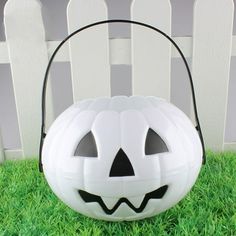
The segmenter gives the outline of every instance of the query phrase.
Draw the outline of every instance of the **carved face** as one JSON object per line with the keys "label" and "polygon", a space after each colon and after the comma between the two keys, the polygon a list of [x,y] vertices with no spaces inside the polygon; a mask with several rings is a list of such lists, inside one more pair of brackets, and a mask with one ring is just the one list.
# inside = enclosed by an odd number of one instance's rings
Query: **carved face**
{"label": "carved face", "polygon": [[44,173],[51,188],[60,199],[76,211],[94,218],[113,221],[141,219],[155,215],[171,207],[181,200],[191,188],[196,180],[201,166],[202,150],[200,141],[197,132],[185,114],[173,105],[155,97],[123,97],[101,98],[94,100],[86,100],[72,106],[59,116],[50,129],[45,140],[43,151],[43,159]]}

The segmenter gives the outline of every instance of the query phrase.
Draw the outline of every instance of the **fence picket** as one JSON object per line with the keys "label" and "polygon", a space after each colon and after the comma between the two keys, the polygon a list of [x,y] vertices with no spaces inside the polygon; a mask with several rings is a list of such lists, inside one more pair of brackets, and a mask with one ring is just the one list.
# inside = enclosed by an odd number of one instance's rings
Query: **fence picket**
{"label": "fence picket", "polygon": [[[69,48],[70,52],[72,77],[73,93],[74,101],[76,101],[87,98],[91,98],[101,96],[110,96],[110,74],[109,51],[109,46],[108,25],[100,25],[83,32],[78,36],[76,36],[70,40]],[[67,10],[68,28],[70,33],[81,27],[99,20],[107,20],[107,8],[105,2],[102,0],[70,0]]]}
{"label": "fence picket", "polygon": [[[41,12],[41,6],[39,1],[35,0],[8,0],[5,6],[4,13],[4,18],[6,37],[10,61],[12,76],[17,112],[21,141],[23,152],[23,156],[27,157],[38,156],[39,139],[41,118],[41,94],[43,77],[48,61],[48,55],[45,37],[44,27]],[[52,111],[52,106],[51,95],[49,91],[48,96],[48,103],[47,110]],[[52,113],[48,112],[49,116],[47,118],[52,118]]]}
{"label": "fence picket", "polygon": [[3,163],[4,159],[5,159],[4,154],[3,144],[2,140],[1,129],[0,130],[0,164]]}
{"label": "fence picket", "polygon": [[[170,75],[171,53],[171,46],[169,42],[160,35],[153,31],[139,26],[132,26],[132,59],[133,93],[135,94],[160,96],[170,101]],[[140,21],[157,27],[169,34],[171,33],[171,5],[169,0],[152,0],[148,1],[144,0],[134,0],[132,4],[131,15],[132,20]]]}
{"label": "fence picket", "polygon": [[199,108],[200,118],[207,147],[216,150],[223,150],[225,128],[228,93],[228,88],[230,69],[231,50],[232,40],[232,34],[234,10],[233,0],[198,0],[195,2],[194,13],[193,48],[193,59],[192,68],[194,81],[196,89],[197,100]]}

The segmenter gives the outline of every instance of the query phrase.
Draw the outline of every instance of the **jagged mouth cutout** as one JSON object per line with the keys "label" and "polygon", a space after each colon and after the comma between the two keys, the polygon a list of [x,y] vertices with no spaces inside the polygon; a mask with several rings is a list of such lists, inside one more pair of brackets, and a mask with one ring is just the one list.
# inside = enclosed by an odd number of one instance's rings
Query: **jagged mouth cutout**
{"label": "jagged mouth cutout", "polygon": [[111,209],[108,208],[101,197],[100,196],[89,193],[83,190],[78,190],[78,193],[85,203],[89,203],[96,202],[100,205],[104,212],[108,215],[112,215],[119,207],[122,203],[126,203],[131,209],[137,213],[142,213],[145,208],[147,204],[150,199],[162,199],[165,194],[168,188],[168,185],[165,185],[159,188],[154,191],[147,193],[144,198],[140,206],[137,208],[126,198],[124,197],[119,199],[113,208]]}

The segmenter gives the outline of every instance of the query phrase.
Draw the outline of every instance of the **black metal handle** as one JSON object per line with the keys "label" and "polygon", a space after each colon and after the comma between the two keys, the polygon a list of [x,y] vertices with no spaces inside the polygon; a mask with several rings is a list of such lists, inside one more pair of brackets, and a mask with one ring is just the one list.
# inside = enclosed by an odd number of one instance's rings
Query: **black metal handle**
{"label": "black metal handle", "polygon": [[151,29],[157,32],[163,36],[172,43],[181,56],[182,59],[185,65],[189,78],[192,95],[194,112],[197,125],[197,127],[196,128],[199,134],[200,140],[202,145],[203,155],[203,164],[207,163],[206,162],[205,146],[200,124],[196,102],[195,92],[191,72],[185,57],[183,53],[179,47],[171,37],[164,32],[159,29],[155,27],[141,22],[128,20],[119,19],[116,19],[112,20],[106,20],[93,23],[80,28],[75,31],[66,37],[57,47],[53,53],[48,63],[48,65],[45,74],[43,83],[42,98],[42,114],[41,135],[39,151],[39,171],[43,173],[42,158],[42,150],[44,139],[46,135],[45,130],[45,123],[46,111],[45,107],[46,101],[46,93],[48,77],[50,68],[53,61],[57,53],[62,46],[72,37],[80,32],[98,25],[113,23],[122,23],[138,25]]}

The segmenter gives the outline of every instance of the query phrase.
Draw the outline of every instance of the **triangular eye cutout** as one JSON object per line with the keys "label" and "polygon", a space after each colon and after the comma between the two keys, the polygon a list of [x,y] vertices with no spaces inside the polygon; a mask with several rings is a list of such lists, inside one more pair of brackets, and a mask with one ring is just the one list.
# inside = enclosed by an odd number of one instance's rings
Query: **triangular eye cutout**
{"label": "triangular eye cutout", "polygon": [[154,130],[150,128],[148,131],[146,139],[145,148],[145,155],[151,155],[161,153],[168,152],[168,149],[165,143],[162,139]]}
{"label": "triangular eye cutout", "polygon": [[91,131],[85,135],[79,143],[75,151],[74,156],[92,157],[96,157],[98,156],[96,144],[94,136],[92,132]]}

